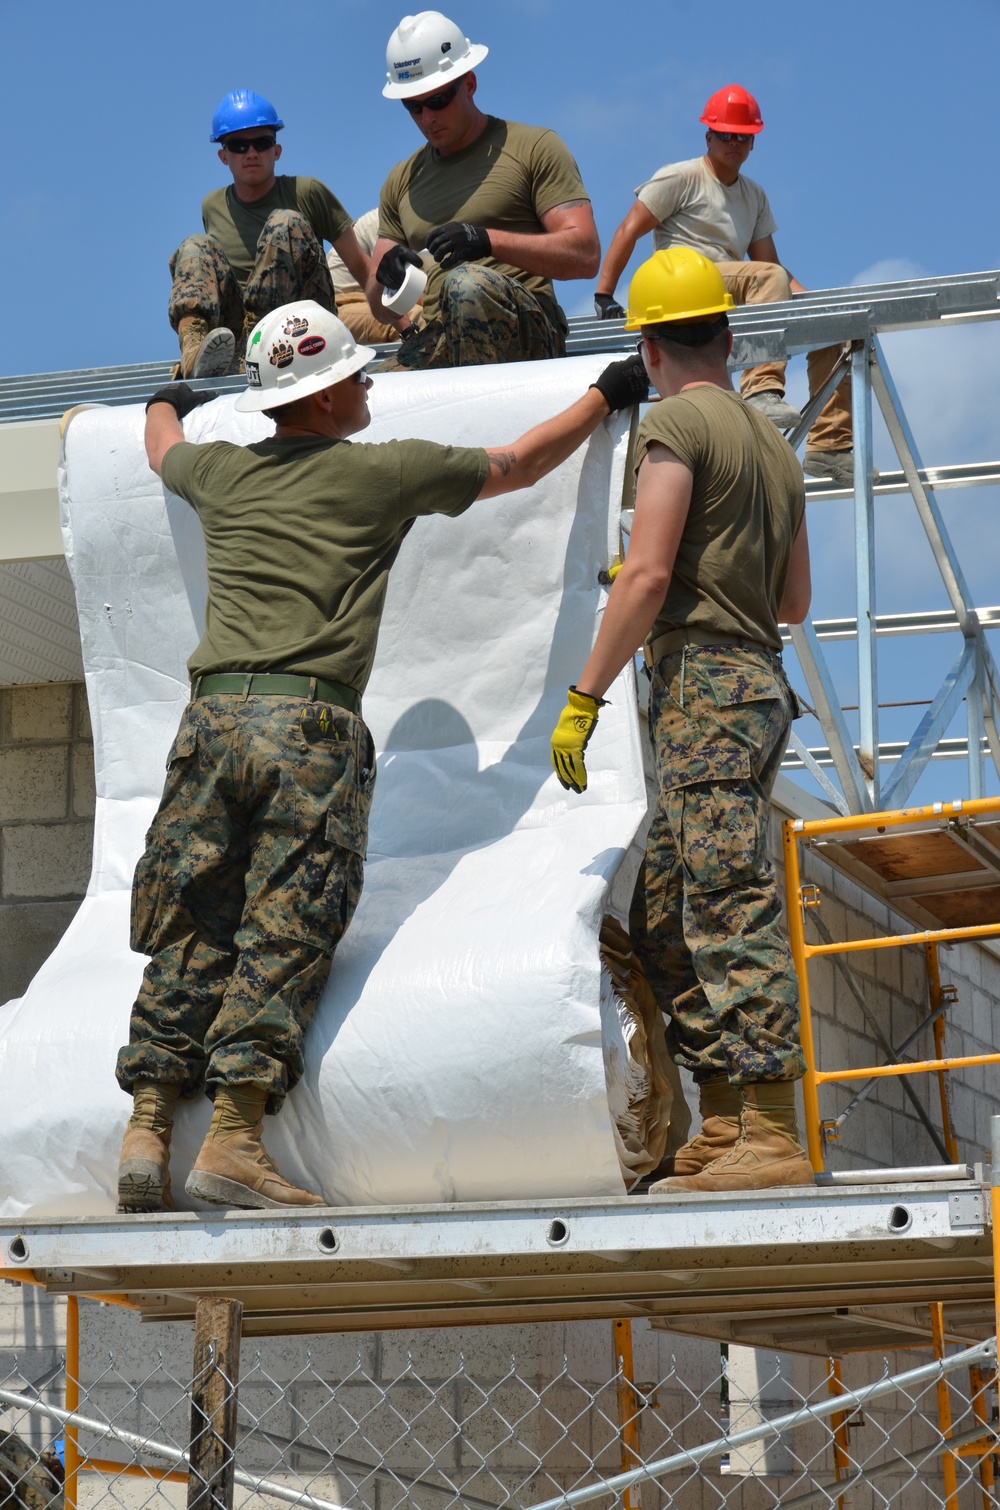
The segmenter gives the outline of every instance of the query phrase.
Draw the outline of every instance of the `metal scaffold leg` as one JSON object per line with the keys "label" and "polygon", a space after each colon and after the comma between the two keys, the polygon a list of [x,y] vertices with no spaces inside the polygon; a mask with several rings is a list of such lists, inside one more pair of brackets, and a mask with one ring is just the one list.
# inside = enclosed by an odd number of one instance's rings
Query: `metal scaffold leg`
{"label": "metal scaffold leg", "polygon": [[[630,1320],[615,1320],[613,1324],[615,1375],[622,1472],[627,1472],[639,1465],[638,1395],[635,1387],[632,1328]],[[621,1497],[622,1510],[639,1510],[639,1495],[629,1487]]]}

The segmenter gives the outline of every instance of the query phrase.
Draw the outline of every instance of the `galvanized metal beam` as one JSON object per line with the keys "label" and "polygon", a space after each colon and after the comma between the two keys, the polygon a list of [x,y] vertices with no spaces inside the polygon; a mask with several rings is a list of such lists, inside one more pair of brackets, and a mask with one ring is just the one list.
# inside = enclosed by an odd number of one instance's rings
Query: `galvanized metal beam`
{"label": "galvanized metal beam", "polygon": [[921,462],[917,448],[882,350],[877,338],[873,338],[872,349],[871,380],[885,423],[932,550],[937,565],[963,634],[972,635],[979,630],[971,614],[972,598],[932,490],[920,478]]}
{"label": "galvanized metal beam", "polygon": [[[968,760],[968,742],[965,736],[940,740],[931,757],[931,763],[947,760]],[[909,741],[882,741],[879,746],[879,760],[881,764],[892,764],[901,759],[908,747]],[[835,767],[833,752],[827,747],[809,746],[808,750],[810,755],[820,766]],[[783,758],[781,769],[785,771],[803,769],[803,764],[793,750]]]}
{"label": "galvanized metal beam", "polygon": [[[1000,484],[1000,462],[982,462],[935,467],[919,467],[916,474],[926,487],[936,489],[962,489]],[[805,482],[807,500],[837,501],[853,497],[853,488],[840,487],[832,480],[806,477]],[[873,485],[875,496],[903,494],[911,491],[904,471],[879,471]]]}
{"label": "galvanized metal beam", "polygon": [[858,813],[873,811],[872,800],[841,708],[839,699],[812,625],[807,621],[800,625],[790,626],[788,631],[802,670],[822,728],[830,742],[827,753],[835,767],[849,812]]}
{"label": "galvanized metal beam", "polygon": [[[960,631],[958,619],[952,610],[934,610],[904,614],[876,615],[875,630],[878,637],[928,634]],[[813,620],[811,626],[818,642],[854,640],[857,633],[857,618]],[[1000,628],[1000,606],[972,609],[972,614],[982,629]],[[789,625],[782,628],[783,642],[794,645],[794,631]]]}
{"label": "galvanized metal beam", "polygon": [[878,757],[879,731],[877,660],[875,636],[876,590],[873,483],[872,388],[872,345],[862,341],[852,351],[852,381],[855,507],[855,571],[858,632],[857,639],[859,722],[858,762],[865,778],[865,785],[873,810],[881,807]]}
{"label": "galvanized metal beam", "polygon": [[957,712],[967,691],[974,681],[976,670],[976,643],[969,639],[950,670],[930,707],[920,721],[898,762],[893,775],[883,790],[883,802],[887,809],[902,807]]}

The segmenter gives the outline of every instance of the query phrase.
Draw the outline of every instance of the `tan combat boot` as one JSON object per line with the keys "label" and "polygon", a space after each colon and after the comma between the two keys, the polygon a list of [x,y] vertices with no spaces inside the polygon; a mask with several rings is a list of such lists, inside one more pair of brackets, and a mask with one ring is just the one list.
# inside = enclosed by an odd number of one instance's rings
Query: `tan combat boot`
{"label": "tan combat boot", "polygon": [[655,1189],[657,1194],[687,1191],[740,1191],[814,1184],[814,1172],[805,1151],[799,1142],[795,1114],[794,1081],[769,1081],[743,1087],[739,1138],[732,1150],[709,1164],[698,1175],[661,1181]]}
{"label": "tan combat boot", "polygon": [[133,1111],[124,1136],[118,1172],[118,1213],[156,1212],[175,1209],[171,1193],[169,1170],[170,1143],[174,1111],[179,1092],[177,1085],[138,1081],[133,1088]]}
{"label": "tan combat boot", "polygon": [[202,316],[182,316],[177,329],[181,353],[179,374],[181,378],[199,378],[225,375],[234,369],[235,339],[231,330],[224,326],[211,328]]}
{"label": "tan combat boot", "polygon": [[741,1091],[730,1083],[727,1075],[719,1074],[699,1083],[699,1101],[702,1126],[699,1133],[666,1158],[656,1172],[656,1181],[649,1186],[649,1193],[656,1193],[667,1177],[688,1177],[698,1174],[711,1163],[725,1155],[735,1147],[740,1131]]}
{"label": "tan combat boot", "polygon": [[322,1197],[296,1187],[282,1177],[265,1151],[261,1139],[266,1092],[257,1086],[240,1085],[217,1091],[212,1123],[184,1189],[188,1195],[214,1204],[243,1209],[324,1206]]}
{"label": "tan combat boot", "polygon": [[249,312],[245,312],[242,330],[235,342],[232,371],[243,373],[248,343],[252,332],[261,317]]}

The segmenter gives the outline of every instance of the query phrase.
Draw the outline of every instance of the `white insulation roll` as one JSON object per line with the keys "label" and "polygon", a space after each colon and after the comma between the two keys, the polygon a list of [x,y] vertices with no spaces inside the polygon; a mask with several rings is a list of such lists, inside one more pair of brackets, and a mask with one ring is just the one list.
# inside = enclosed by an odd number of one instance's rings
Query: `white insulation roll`
{"label": "white insulation roll", "polygon": [[[364,893],[307,1039],[307,1073],[264,1136],[283,1173],[339,1204],[393,1204],[621,1194],[624,1184],[609,1099],[626,1119],[635,1171],[635,1108],[646,1095],[628,1045],[635,1035],[602,974],[597,939],[612,883],[646,810],[632,668],[614,686],[588,750],[589,790],[581,797],[563,792],[551,772],[548,737],[592,642],[604,598],[597,574],[615,555],[626,446],[624,420],[612,418],[560,469],[531,490],[475,505],[461,518],[417,521],[394,566],[375,670],[363,704],[380,755]],[[106,1215],[113,1207],[117,1158],[130,1101],[116,1086],[113,1067],[145,961],[128,950],[129,883],[162,786],[165,757],[187,696],[186,661],[199,637],[205,602],[204,556],[197,517],[148,470],[142,445],[143,409],[125,406],[79,412],[66,430],[61,478],[66,553],[75,583],[95,744],[98,793],[93,873],[87,897],[68,931],[23,998],[0,1009],[0,1216]],[[376,378],[368,440],[415,436],[451,443],[503,445],[580,395],[602,366],[597,357]],[[271,432],[263,416],[239,416],[227,396],[195,411],[185,424],[188,439],[250,441]],[[211,1114],[202,1096],[181,1106],[173,1147],[174,1189],[180,1193]]]}

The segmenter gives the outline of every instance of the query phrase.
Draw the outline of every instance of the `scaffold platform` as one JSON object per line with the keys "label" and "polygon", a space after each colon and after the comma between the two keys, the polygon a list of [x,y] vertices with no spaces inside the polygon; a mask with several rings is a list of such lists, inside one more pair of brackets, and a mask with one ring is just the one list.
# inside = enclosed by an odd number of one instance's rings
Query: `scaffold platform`
{"label": "scaffold platform", "polygon": [[243,1302],[244,1334],[256,1336],[514,1322],[644,1318],[671,1331],[822,1353],[848,1346],[871,1348],[908,1332],[915,1343],[927,1330],[914,1308],[941,1301],[949,1336],[966,1343],[994,1335],[993,1258],[987,1176],[982,1168],[946,1167],[858,1176],[821,1176],[816,1186],[735,1194],[365,1208],[326,1208],[299,1214],[236,1211],[217,1216],[189,1213],[28,1222],[0,1227],[4,1278],[40,1284],[51,1293],[94,1297],[133,1307],[145,1321],[190,1319],[203,1295],[224,1295]]}

